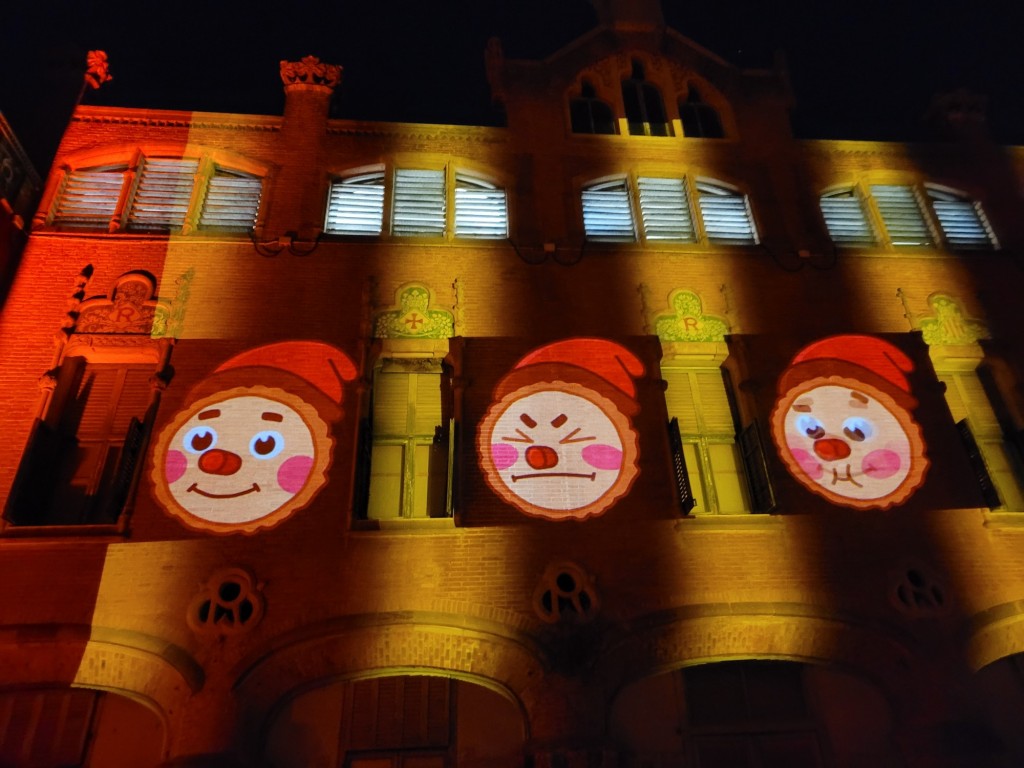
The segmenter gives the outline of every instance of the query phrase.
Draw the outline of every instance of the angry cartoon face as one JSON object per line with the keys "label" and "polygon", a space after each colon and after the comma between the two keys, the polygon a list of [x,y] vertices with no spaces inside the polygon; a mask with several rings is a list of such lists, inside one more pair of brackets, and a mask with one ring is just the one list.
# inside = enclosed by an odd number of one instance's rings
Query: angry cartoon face
{"label": "angry cartoon face", "polygon": [[482,421],[478,436],[478,452],[486,480],[493,490],[526,514],[551,520],[582,519],[601,514],[627,492],[637,476],[638,443],[636,434],[627,418],[611,400],[580,384],[556,381],[536,383],[519,388],[494,403]]}
{"label": "angry cartoon face", "polygon": [[275,525],[310,501],[324,483],[333,445],[327,425],[312,406],[294,394],[271,387],[235,387],[198,400],[181,412],[158,436],[154,453],[152,476],[158,497],[165,507],[191,527],[220,532],[253,531]]}
{"label": "angry cartoon face", "polygon": [[780,396],[771,418],[773,437],[789,472],[807,489],[837,504],[860,509],[886,509],[905,500],[922,484],[928,465],[921,430],[909,411],[887,393],[865,382],[839,376],[818,376],[799,383]]}

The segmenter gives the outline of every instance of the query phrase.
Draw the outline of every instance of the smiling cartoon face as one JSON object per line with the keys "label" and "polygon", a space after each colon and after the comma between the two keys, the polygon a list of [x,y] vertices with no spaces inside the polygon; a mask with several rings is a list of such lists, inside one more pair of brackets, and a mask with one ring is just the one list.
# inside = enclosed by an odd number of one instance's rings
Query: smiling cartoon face
{"label": "smiling cartoon face", "polygon": [[179,414],[160,434],[154,453],[152,476],[160,502],[189,526],[219,532],[252,531],[278,524],[296,510],[306,505],[324,483],[332,445],[327,426],[313,407],[295,395],[274,387],[236,387],[199,400]]}
{"label": "smiling cartoon face", "polygon": [[772,435],[790,473],[807,489],[837,504],[860,509],[886,509],[905,500],[922,484],[928,464],[920,428],[909,411],[884,392],[864,382],[837,376],[812,378],[797,385],[781,396],[772,415]]}
{"label": "smiling cartoon face", "polygon": [[628,420],[611,400],[579,384],[556,381],[538,383],[520,388],[493,404],[482,422],[478,437],[478,454],[487,481],[494,491],[526,514],[553,520],[582,519],[601,514],[627,491],[637,476],[637,437]]}

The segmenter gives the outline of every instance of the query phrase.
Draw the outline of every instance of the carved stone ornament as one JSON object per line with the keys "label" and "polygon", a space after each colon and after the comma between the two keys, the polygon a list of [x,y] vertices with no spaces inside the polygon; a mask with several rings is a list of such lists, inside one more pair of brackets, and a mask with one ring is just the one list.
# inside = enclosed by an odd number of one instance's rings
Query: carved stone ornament
{"label": "carved stone ornament", "polygon": [[989,334],[983,323],[966,318],[956,299],[948,295],[936,293],[929,296],[928,302],[935,315],[920,319],[920,327],[924,340],[929,346],[940,345],[959,346],[974,345],[981,339],[989,338]]}
{"label": "carved stone ornament", "polygon": [[126,273],[117,279],[108,297],[94,298],[82,302],[75,330],[75,334],[135,334],[149,336],[152,330],[157,306],[154,281],[143,273]]}
{"label": "carved stone ornament", "polygon": [[286,86],[299,84],[318,85],[333,88],[339,84],[341,78],[342,66],[323,63],[316,56],[307,56],[296,62],[280,61],[280,74],[282,81]]}
{"label": "carved stone ornament", "polygon": [[440,339],[451,338],[454,334],[454,319],[450,312],[430,308],[431,295],[429,290],[421,284],[405,284],[396,291],[396,308],[377,315],[374,325],[374,338],[419,338]]}
{"label": "carved stone ornament", "polygon": [[109,72],[109,64],[106,52],[99,50],[92,50],[87,52],[86,61],[87,68],[84,77],[86,84],[92,88],[97,89],[104,83],[113,79]]}
{"label": "carved stone ornament", "polygon": [[190,604],[187,615],[187,623],[194,632],[201,635],[234,635],[252,629],[262,618],[265,606],[262,591],[263,585],[246,569],[238,567],[227,567],[214,572]]}
{"label": "carved stone ornament", "polygon": [[675,290],[670,294],[669,304],[674,313],[661,315],[656,318],[655,325],[656,334],[663,342],[722,342],[729,329],[728,324],[721,318],[703,313],[701,298],[695,293],[687,290]]}

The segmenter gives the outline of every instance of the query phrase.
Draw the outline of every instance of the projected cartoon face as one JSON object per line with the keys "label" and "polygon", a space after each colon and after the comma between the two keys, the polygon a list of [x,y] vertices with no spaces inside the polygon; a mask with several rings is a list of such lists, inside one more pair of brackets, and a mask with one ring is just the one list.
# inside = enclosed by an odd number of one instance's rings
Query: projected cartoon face
{"label": "projected cartoon face", "polygon": [[532,384],[516,390],[492,405],[481,424],[478,436],[478,452],[486,480],[496,493],[528,515],[554,520],[583,519],[601,514],[627,491],[637,476],[637,436],[630,423],[611,400],[580,384],[557,381]]}
{"label": "projected cartoon face", "polygon": [[855,379],[838,376],[818,376],[799,383],[781,396],[772,415],[772,434],[790,473],[807,489],[837,504],[860,509],[886,509],[905,500],[922,484],[927,466],[921,430],[909,411],[880,389]]}
{"label": "projected cartoon face", "polygon": [[235,387],[196,401],[176,417],[159,435],[154,453],[153,478],[158,498],[166,508],[192,527],[219,532],[251,531],[275,525],[308,503],[324,483],[332,445],[327,425],[312,406],[293,394],[275,387]]}

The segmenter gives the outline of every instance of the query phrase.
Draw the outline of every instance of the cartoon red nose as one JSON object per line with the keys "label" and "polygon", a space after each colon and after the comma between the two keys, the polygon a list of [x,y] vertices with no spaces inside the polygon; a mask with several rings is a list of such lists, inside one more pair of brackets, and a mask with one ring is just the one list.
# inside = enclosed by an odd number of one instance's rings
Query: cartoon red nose
{"label": "cartoon red nose", "polygon": [[555,467],[558,462],[558,455],[552,447],[532,445],[526,449],[525,456],[527,462],[532,469],[547,469]]}
{"label": "cartoon red nose", "polygon": [[845,441],[835,438],[823,438],[814,442],[813,446],[814,450],[818,457],[826,461],[833,461],[846,458],[850,455],[851,451],[850,447]]}
{"label": "cartoon red nose", "polygon": [[215,448],[207,451],[200,455],[198,464],[200,469],[208,474],[223,475],[232,475],[240,469],[242,462],[241,458],[235,453]]}

